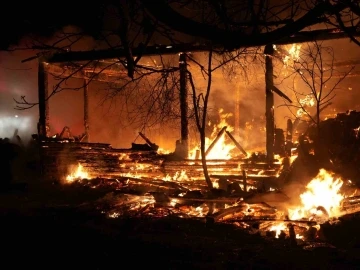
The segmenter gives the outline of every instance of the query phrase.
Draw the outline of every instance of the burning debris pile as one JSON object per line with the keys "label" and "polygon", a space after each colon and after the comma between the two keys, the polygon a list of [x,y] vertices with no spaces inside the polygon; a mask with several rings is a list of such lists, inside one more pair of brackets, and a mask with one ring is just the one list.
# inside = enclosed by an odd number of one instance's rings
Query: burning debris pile
{"label": "burning debris pile", "polygon": [[174,216],[182,218],[202,219],[209,224],[216,222],[229,223],[242,228],[250,233],[259,233],[266,237],[289,239],[299,243],[306,241],[315,241],[319,236],[319,231],[321,224],[334,221],[342,215],[356,212],[360,210],[360,199],[354,195],[355,188],[349,188],[348,183],[321,168],[318,175],[308,183],[305,190],[299,197],[299,202],[295,204],[284,194],[276,190],[259,193],[256,189],[245,192],[240,189],[230,192],[219,189],[208,190],[205,185],[201,185],[198,180],[189,180],[184,171],[173,177],[161,179],[146,180],[132,176],[123,176],[116,179],[103,179],[99,178],[87,179],[83,177],[89,175],[80,165],[70,177],[70,185],[79,186],[86,186],[90,188],[109,188],[109,193],[104,197],[96,202],[93,206],[110,218],[149,216],[155,218]]}
{"label": "burning debris pile", "polygon": [[[203,167],[196,146],[187,159],[174,159],[172,154],[162,154],[157,145],[141,134],[148,145],[135,145],[130,149],[113,149],[109,144],[55,142],[51,141],[43,142],[41,148],[47,159],[46,169],[50,175],[56,167],[55,177],[63,178],[66,185],[76,188],[104,189],[108,194],[94,203],[93,208],[110,218],[135,217],[145,217],[159,218],[173,216],[180,218],[200,219],[208,224],[219,223],[231,224],[252,233],[259,233],[265,237],[289,240],[295,245],[321,238],[320,228],[322,224],[336,221],[341,216],[358,212],[360,208],[360,199],[355,195],[356,189],[350,181],[346,181],[338,177],[330,170],[320,169],[315,177],[296,194],[287,194],[285,187],[289,179],[288,174],[297,158],[301,161],[304,157],[297,156],[296,148],[286,152],[284,156],[277,155],[270,163],[265,154],[257,153],[248,154],[231,134],[232,129],[223,116],[220,124],[214,126],[211,139],[207,138],[207,150],[205,154],[207,162],[207,168],[212,184],[211,188],[204,178]],[[234,149],[239,155],[232,155]]]}

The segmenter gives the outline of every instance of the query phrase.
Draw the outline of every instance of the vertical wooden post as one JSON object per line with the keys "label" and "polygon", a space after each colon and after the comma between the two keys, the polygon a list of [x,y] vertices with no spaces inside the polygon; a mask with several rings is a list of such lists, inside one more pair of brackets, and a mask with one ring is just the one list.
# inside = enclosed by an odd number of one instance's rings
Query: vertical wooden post
{"label": "vertical wooden post", "polygon": [[84,78],[83,90],[84,98],[84,126],[85,132],[86,142],[90,142],[89,127],[89,116],[88,112],[89,108],[88,87],[89,82],[88,79]]}
{"label": "vertical wooden post", "polygon": [[265,66],[266,70],[265,73],[266,95],[266,149],[268,162],[272,162],[274,158],[274,133],[275,129],[274,124],[274,98],[272,90],[273,88],[273,67],[272,58],[274,51],[272,44],[265,46],[264,52],[265,56]]}
{"label": "vertical wooden post", "polygon": [[48,97],[49,99],[48,92],[48,75],[45,69],[46,63],[43,58],[39,57],[38,70],[38,89],[39,111],[38,134],[40,138],[45,138],[49,137],[50,130],[49,121],[49,104]]}
{"label": "vertical wooden post", "polygon": [[237,135],[239,139],[241,135],[240,126],[240,86],[239,82],[236,86],[235,104],[235,120],[234,131],[236,137]]}
{"label": "vertical wooden post", "polygon": [[187,76],[187,72],[186,55],[185,53],[181,53],[179,57],[180,80],[180,101],[181,123],[181,136],[182,154],[183,158],[187,158],[188,156],[188,139],[189,135],[188,128],[188,99]]}

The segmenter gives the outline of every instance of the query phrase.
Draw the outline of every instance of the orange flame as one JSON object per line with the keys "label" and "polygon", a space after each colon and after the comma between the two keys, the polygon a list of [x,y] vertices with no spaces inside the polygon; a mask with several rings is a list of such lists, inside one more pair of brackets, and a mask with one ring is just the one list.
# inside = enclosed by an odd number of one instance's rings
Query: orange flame
{"label": "orange flame", "polygon": [[72,182],[76,180],[83,179],[89,179],[90,177],[88,173],[86,172],[81,164],[78,164],[78,167],[71,173],[66,177],[66,181],[68,182]]}
{"label": "orange flame", "polygon": [[[232,159],[231,151],[235,148],[235,145],[231,143],[227,143],[225,133],[218,139],[218,140],[206,157],[207,160],[220,159]],[[206,136],[205,141],[206,148],[207,150],[217,136],[221,129],[226,126],[226,131],[231,132],[235,129],[227,122],[228,118],[232,117],[234,115],[231,113],[224,113],[224,109],[219,109],[219,115],[220,119],[219,123],[213,125],[213,128],[210,138]],[[196,145],[189,153],[189,159],[196,159],[196,150],[200,149]],[[209,126],[213,124],[210,121]]]}
{"label": "orange flame", "polygon": [[[321,169],[316,177],[312,180],[309,183],[306,187],[307,190],[302,194],[301,193],[300,197],[302,204],[301,206],[294,209],[288,209],[290,219],[295,220],[306,218],[307,219],[316,216],[320,217],[325,215],[329,218],[334,217],[341,215],[341,203],[344,197],[340,192],[343,182],[340,178],[334,179],[332,174],[328,172],[324,169]],[[323,209],[327,212],[325,214]]]}

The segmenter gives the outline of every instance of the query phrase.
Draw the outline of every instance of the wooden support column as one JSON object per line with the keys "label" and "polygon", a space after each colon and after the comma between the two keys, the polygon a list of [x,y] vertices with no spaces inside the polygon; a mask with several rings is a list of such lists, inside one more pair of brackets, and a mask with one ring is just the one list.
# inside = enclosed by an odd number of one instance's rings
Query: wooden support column
{"label": "wooden support column", "polygon": [[236,137],[237,135],[239,139],[241,136],[240,118],[240,86],[239,82],[236,86],[235,105],[235,120],[234,131]]}
{"label": "wooden support column", "polygon": [[272,88],[273,90],[273,68],[272,57],[274,52],[273,45],[270,44],[265,46],[264,52],[265,56],[265,69],[266,67],[265,73],[266,95],[266,113],[265,111],[266,117],[266,149],[268,162],[272,162],[274,158],[274,133],[275,129],[274,120],[274,98]]}
{"label": "wooden support column", "polygon": [[181,139],[182,151],[181,151],[183,158],[187,158],[189,149],[188,148],[188,140],[189,136],[188,125],[188,99],[187,76],[187,70],[186,55],[185,53],[181,53],[179,57],[180,79],[180,101],[181,123]]}
{"label": "wooden support column", "polygon": [[48,64],[41,58],[39,58],[38,69],[38,89],[39,111],[38,134],[40,138],[45,138],[50,136],[49,116],[48,85],[48,75],[44,67]]}
{"label": "wooden support column", "polygon": [[84,79],[83,91],[84,97],[84,121],[85,139],[86,142],[90,142],[89,125],[89,116],[88,112],[89,108],[88,91],[88,86],[89,82],[88,79]]}

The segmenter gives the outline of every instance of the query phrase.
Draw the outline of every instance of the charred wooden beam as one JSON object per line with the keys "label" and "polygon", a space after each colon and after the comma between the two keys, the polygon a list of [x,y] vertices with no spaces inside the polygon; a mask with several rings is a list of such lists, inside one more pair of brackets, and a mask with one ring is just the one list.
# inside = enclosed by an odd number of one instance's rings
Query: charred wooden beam
{"label": "charred wooden beam", "polygon": [[105,82],[112,82],[116,83],[121,77],[127,77],[127,72],[122,66],[114,65],[114,63],[104,62],[102,61],[95,64],[79,65],[67,64],[69,65],[47,64],[46,67],[46,71],[50,74],[56,77],[63,78],[74,78],[83,79],[84,77],[90,80],[93,80]]}
{"label": "charred wooden beam", "polygon": [[[285,37],[275,42],[278,45],[283,45],[297,43],[312,42],[316,40],[328,40],[349,38],[349,35],[360,36],[360,31],[355,27],[347,27],[345,32],[338,28],[307,31],[301,31],[291,36]],[[119,48],[121,49],[94,50],[92,51],[72,51],[64,53],[55,53],[47,57],[47,62],[52,63],[86,61],[106,59],[126,58],[126,50]],[[170,55],[187,52],[198,52],[209,51],[211,48],[207,45],[195,45],[190,43],[186,44],[164,45],[159,45],[144,47],[140,46],[132,50],[132,55],[136,56],[140,55],[144,56],[165,55]],[[267,45],[256,42],[252,43],[250,39],[243,47],[254,47]]]}
{"label": "charred wooden beam", "polygon": [[139,132],[139,134],[146,142],[154,151],[157,151],[159,147],[159,146],[152,142],[141,132]]}
{"label": "charred wooden beam", "polygon": [[180,78],[180,101],[181,123],[181,157],[183,158],[187,158],[188,156],[189,149],[188,148],[188,139],[189,135],[188,126],[188,99],[187,76],[187,68],[186,55],[185,53],[181,53],[179,58]]}
{"label": "charred wooden beam", "polygon": [[38,64],[38,92],[39,108],[39,112],[38,133],[40,138],[44,138],[49,137],[49,109],[48,98],[49,100],[48,91],[48,75],[46,71],[46,63],[42,60],[44,59],[40,58]]}
{"label": "charred wooden beam", "polygon": [[236,140],[229,131],[226,130],[226,133],[236,146],[242,153],[244,155],[245,155],[246,158],[248,154],[247,153],[243,148]]}
{"label": "charred wooden beam", "polygon": [[285,99],[289,102],[292,103],[292,101],[288,96],[275,86],[273,86],[272,90],[281,97]]}
{"label": "charred wooden beam", "polygon": [[273,161],[274,157],[274,133],[275,129],[274,122],[274,101],[273,90],[274,86],[273,79],[274,74],[273,73],[273,67],[272,58],[274,53],[274,49],[271,44],[265,46],[264,52],[265,56],[265,81],[266,87],[265,91],[266,97],[266,108],[265,112],[266,116],[266,146],[267,158],[269,163]]}

